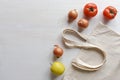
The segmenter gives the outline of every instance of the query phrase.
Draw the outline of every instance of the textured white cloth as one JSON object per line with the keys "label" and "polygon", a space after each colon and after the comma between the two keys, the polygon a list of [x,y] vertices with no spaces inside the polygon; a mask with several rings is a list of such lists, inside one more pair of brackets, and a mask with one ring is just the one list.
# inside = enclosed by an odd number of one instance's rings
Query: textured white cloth
{"label": "textured white cloth", "polygon": [[[106,55],[106,62],[101,68],[96,71],[91,71],[93,72],[82,70],[71,65],[70,66],[66,72],[63,78],[63,80],[120,80],[120,75],[119,77],[120,73],[120,35],[113,31],[107,26],[103,25],[105,24],[99,23],[95,28],[90,35],[84,35],[85,41],[81,42],[84,43],[88,43],[99,47],[105,51]],[[90,49],[91,50],[88,50],[80,48],[80,53],[78,53],[78,55],[72,60],[72,64],[75,60],[76,59],[80,59],[87,63],[91,65],[98,65],[103,59],[100,54],[96,54],[96,52],[95,51]],[[72,45],[67,44],[70,46]],[[84,34],[79,34],[82,35]],[[77,64],[77,61],[76,62]]]}

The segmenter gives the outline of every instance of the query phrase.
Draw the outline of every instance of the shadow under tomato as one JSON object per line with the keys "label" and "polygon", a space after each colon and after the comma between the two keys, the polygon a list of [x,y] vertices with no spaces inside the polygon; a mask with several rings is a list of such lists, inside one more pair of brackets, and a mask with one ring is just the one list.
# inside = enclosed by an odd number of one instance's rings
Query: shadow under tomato
{"label": "shadow under tomato", "polygon": [[102,17],[102,22],[105,24],[107,24],[111,21],[103,16]]}

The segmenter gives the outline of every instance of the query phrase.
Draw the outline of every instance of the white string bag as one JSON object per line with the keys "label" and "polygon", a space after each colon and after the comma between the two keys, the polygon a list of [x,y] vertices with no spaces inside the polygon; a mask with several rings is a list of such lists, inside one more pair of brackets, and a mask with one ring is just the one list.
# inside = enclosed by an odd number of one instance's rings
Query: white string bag
{"label": "white string bag", "polygon": [[[71,64],[69,68],[66,72],[64,76],[63,80],[114,80],[119,80],[120,78],[120,44],[120,35],[113,31],[109,28],[101,23],[99,23],[97,27],[94,29],[90,35],[84,35],[72,29],[67,29],[63,30],[63,40],[65,44],[66,45],[70,47],[75,47],[80,48],[80,53],[71,61],[72,65]],[[66,37],[65,35],[68,35],[69,32],[69,35],[75,34],[78,37],[80,37],[80,41],[78,42],[77,42]]]}

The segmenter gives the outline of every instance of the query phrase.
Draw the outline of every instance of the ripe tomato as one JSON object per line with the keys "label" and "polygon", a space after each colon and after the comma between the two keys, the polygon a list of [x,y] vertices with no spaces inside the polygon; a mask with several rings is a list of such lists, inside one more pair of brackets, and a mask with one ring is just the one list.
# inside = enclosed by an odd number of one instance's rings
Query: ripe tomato
{"label": "ripe tomato", "polygon": [[97,13],[98,12],[97,5],[93,3],[87,3],[84,7],[84,14],[89,17],[94,17]]}
{"label": "ripe tomato", "polygon": [[108,19],[112,19],[116,16],[117,12],[117,9],[116,8],[112,6],[109,6],[105,8],[103,12],[104,17]]}

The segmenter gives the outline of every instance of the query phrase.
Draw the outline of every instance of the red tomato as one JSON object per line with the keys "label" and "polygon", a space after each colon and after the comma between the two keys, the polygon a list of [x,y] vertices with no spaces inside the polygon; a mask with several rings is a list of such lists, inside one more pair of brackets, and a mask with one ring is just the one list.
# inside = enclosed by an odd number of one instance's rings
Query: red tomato
{"label": "red tomato", "polygon": [[97,12],[98,12],[97,5],[93,3],[87,3],[84,7],[84,12],[85,16],[92,17],[96,16]]}
{"label": "red tomato", "polygon": [[109,6],[105,8],[103,12],[104,17],[108,19],[112,19],[116,16],[117,12],[117,9],[115,7]]}

